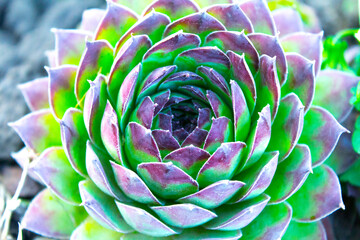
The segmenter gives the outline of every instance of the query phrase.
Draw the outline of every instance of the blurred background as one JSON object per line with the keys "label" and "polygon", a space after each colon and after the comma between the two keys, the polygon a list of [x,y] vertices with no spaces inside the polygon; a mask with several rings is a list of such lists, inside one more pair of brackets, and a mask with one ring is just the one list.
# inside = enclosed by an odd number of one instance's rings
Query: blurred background
{"label": "blurred background", "polygon": [[[0,0],[0,213],[3,199],[14,194],[17,185],[22,171],[10,157],[10,153],[18,150],[22,147],[22,143],[13,130],[8,127],[7,123],[18,119],[28,111],[17,85],[47,74],[43,66],[47,64],[45,52],[52,49],[54,45],[54,38],[50,28],[75,28],[80,21],[83,10],[90,8],[105,8],[105,0]],[[331,35],[342,29],[359,27],[358,0],[301,0],[305,3],[314,8],[326,36]],[[360,239],[360,221],[351,204],[352,199],[345,199],[346,206],[351,206],[345,211],[338,211],[330,222],[335,226],[332,231],[335,239]],[[25,199],[20,207],[15,211],[10,231],[15,236],[17,232],[17,222],[25,209],[28,201],[41,189],[40,185],[28,178],[20,196]],[[28,239],[31,233],[25,233],[24,239]]]}

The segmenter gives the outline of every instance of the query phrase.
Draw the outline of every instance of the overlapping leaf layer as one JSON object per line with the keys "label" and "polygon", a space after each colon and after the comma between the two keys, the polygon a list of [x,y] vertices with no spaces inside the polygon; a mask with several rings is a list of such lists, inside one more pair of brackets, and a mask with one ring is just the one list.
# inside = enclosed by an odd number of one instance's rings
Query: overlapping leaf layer
{"label": "overlapping leaf layer", "polygon": [[[304,33],[300,17],[292,8],[270,11],[264,0],[257,0],[213,5],[201,0],[202,10],[193,0],[158,0],[151,3],[140,16],[115,1],[108,1],[107,10],[91,9],[84,12],[79,30],[54,30],[57,48],[49,53],[48,77],[32,81],[20,87],[32,112],[11,125],[27,146],[14,156],[20,164],[31,156],[30,174],[40,180],[48,187],[33,200],[23,220],[23,227],[47,237],[79,239],[98,239],[105,236],[109,239],[237,239],[294,239],[293,235],[313,239],[326,239],[323,227],[319,220],[343,206],[338,178],[331,168],[323,164],[334,148],[340,135],[346,131],[339,123],[349,112],[350,87],[359,81],[338,71],[320,71],[322,47],[322,33]],[[281,22],[286,16],[287,24]]]}

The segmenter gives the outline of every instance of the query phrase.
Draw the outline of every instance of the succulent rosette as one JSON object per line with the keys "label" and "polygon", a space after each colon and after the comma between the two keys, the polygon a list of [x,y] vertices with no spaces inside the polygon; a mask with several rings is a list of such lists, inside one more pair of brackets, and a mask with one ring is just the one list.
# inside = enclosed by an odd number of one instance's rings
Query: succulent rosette
{"label": "succulent rosette", "polygon": [[108,1],[107,10],[93,9],[85,11],[79,29],[73,30],[55,29],[56,49],[48,53],[49,60],[48,77],[25,83],[20,87],[32,112],[11,125],[24,141],[25,147],[13,156],[21,164],[31,158],[29,174],[48,186],[33,199],[22,221],[22,227],[48,237],[78,239],[265,239],[326,239],[321,219],[343,206],[339,181],[333,170],[323,163],[332,152],[341,134],[347,130],[338,123],[350,112],[350,87],[356,84],[358,79],[338,71],[320,71],[322,48],[322,33],[305,33],[299,14],[292,7],[270,11],[265,1],[257,0],[211,5],[213,1],[200,1],[202,9],[193,0],[156,0],[146,7],[141,16],[114,1]]}

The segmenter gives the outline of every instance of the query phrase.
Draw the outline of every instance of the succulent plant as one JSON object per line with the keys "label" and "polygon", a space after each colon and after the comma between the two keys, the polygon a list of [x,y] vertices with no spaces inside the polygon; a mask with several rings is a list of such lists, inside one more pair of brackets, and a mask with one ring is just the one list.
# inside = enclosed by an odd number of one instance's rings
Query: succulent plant
{"label": "succulent plant", "polygon": [[299,14],[292,7],[270,11],[265,1],[257,0],[211,5],[212,1],[199,0],[202,10],[193,0],[156,0],[147,7],[141,16],[114,1],[107,1],[107,10],[93,9],[85,11],[79,30],[55,29],[56,50],[48,52],[49,62],[48,77],[22,84],[20,88],[32,112],[15,122],[10,124],[23,140],[25,148],[12,155],[22,165],[31,159],[29,174],[45,184],[47,188],[38,194],[31,203],[22,221],[22,227],[47,237],[81,239],[240,239],[326,239],[324,228],[319,220],[343,206],[339,181],[334,171],[323,163],[329,157],[342,133],[347,130],[339,124],[350,111],[350,89],[359,80],[340,71],[320,71],[322,51],[322,33],[305,33]]}

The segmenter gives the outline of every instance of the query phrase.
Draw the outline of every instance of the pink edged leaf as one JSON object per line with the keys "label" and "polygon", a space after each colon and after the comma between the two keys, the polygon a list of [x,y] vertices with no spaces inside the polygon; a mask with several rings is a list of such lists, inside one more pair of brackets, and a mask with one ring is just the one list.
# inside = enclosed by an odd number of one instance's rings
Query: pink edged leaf
{"label": "pink edged leaf", "polygon": [[83,52],[84,52],[86,44],[86,40],[92,36],[89,32],[74,29],[51,29],[55,36],[55,52],[56,66],[66,65],[64,64],[78,65],[80,61]]}
{"label": "pink edged leaf", "polygon": [[353,105],[349,102],[352,96],[351,89],[356,87],[360,79],[360,78],[351,74],[336,70],[330,70],[326,70],[320,71],[317,77],[315,86],[316,92],[313,103],[315,105],[323,107],[329,111],[339,122],[342,122],[350,113],[353,107]]}
{"label": "pink edged leaf", "polygon": [[233,0],[195,0],[197,1],[193,1],[199,4],[199,5],[201,9],[217,4],[229,4],[233,2]]}
{"label": "pink edged leaf", "polygon": [[255,108],[254,112],[258,112],[269,104],[271,112],[271,120],[274,120],[278,110],[280,102],[280,94],[281,94],[278,76],[276,70],[275,64],[276,58],[271,58],[267,55],[263,55],[260,59],[260,64],[259,73],[256,77],[255,80],[257,91],[257,99]]}
{"label": "pink edged leaf", "polygon": [[70,240],[87,240],[106,239],[110,240],[115,239],[120,239],[123,235],[123,234],[109,229],[102,226],[90,217],[88,217],[75,229],[71,235]]}
{"label": "pink edged leaf", "polygon": [[251,118],[249,110],[247,106],[247,105],[244,94],[239,86],[235,81],[231,80],[230,82],[233,107],[234,122],[235,136],[235,141],[244,141],[247,137],[250,130]]}
{"label": "pink edged leaf", "polygon": [[214,183],[193,194],[184,197],[177,200],[177,202],[186,203],[191,203],[202,207],[207,209],[211,209],[216,208],[227,202],[238,190],[244,186],[244,183],[239,181],[220,180],[220,181]]}
{"label": "pink edged leaf", "polygon": [[139,163],[146,162],[161,162],[161,158],[159,149],[153,136],[152,135],[151,130],[146,128],[139,124],[134,122],[130,122],[127,127],[125,133],[125,145],[124,147],[127,158],[131,165],[134,169]]}
{"label": "pink edged leaf", "polygon": [[253,26],[250,20],[241,9],[238,4],[217,4],[213,5],[211,4],[206,10],[206,12],[217,19],[225,26],[228,31],[234,31],[239,32],[243,30],[247,33],[251,33],[254,31]]}
{"label": "pink edged leaf", "polygon": [[145,204],[150,205],[163,205],[152,193],[146,185],[136,173],[114,162],[110,162],[115,176],[116,181],[120,188],[126,196],[130,198],[135,201]]}
{"label": "pink edged leaf", "polygon": [[170,20],[168,16],[158,12],[153,11],[145,16],[144,16],[125,33],[120,39],[117,43],[115,49],[115,53],[117,53],[127,40],[136,35],[147,35],[150,39],[152,43],[156,43],[160,41],[162,38],[163,33],[166,27],[170,22]]}
{"label": "pink edged leaf", "polygon": [[153,123],[152,128],[156,130],[160,129],[162,130],[169,131],[171,134],[172,132],[172,122],[173,116],[171,115],[166,114],[162,113],[160,113],[153,119]]}
{"label": "pink edged leaf", "polygon": [[113,198],[105,194],[98,188],[89,180],[84,180],[79,183],[79,187],[83,206],[88,213],[97,223],[106,228],[116,232],[125,233],[133,232],[133,230],[124,220],[116,206],[115,202]]}
{"label": "pink edged leaf", "polygon": [[291,34],[286,36],[281,39],[281,45],[285,52],[293,52],[297,53],[306,58],[312,61],[315,61],[315,75],[317,75],[320,70],[322,59],[323,43],[322,45],[323,31],[317,34],[304,32],[299,32]]}
{"label": "pink edged leaf", "polygon": [[[28,147],[23,147],[23,148],[16,152],[13,152],[10,154],[11,156],[22,169],[30,162],[31,162],[39,156],[32,151],[33,150],[26,148]],[[28,176],[40,183],[42,183],[42,181],[36,173],[30,169],[28,169]]]}
{"label": "pink edged leaf", "polygon": [[340,208],[344,208],[345,207],[342,200],[341,189],[338,177],[332,169],[325,165],[323,165],[313,169],[314,173],[309,175],[309,176],[301,188],[293,195],[288,200],[294,210],[293,217],[294,220],[302,222],[310,222],[317,221],[329,215],[333,212]]}
{"label": "pink edged leaf", "polygon": [[284,85],[282,86],[281,91],[282,96],[284,96],[291,92],[295,93],[299,98],[305,107],[304,111],[307,112],[311,105],[314,97],[315,89],[315,81],[314,62],[307,59],[300,55],[296,53],[286,53],[286,59],[288,63],[288,69],[289,71],[288,78]]}
{"label": "pink edged leaf", "polygon": [[[244,53],[243,55],[239,55],[231,51],[228,51],[227,54],[230,60],[231,66],[231,73],[230,75],[233,80],[237,82],[237,83],[240,87],[246,99],[248,108],[249,108],[250,113],[252,113],[254,109],[257,97],[256,88],[255,82],[252,74],[245,60]],[[257,67],[258,69],[258,65],[257,63]]]}
{"label": "pink edged leaf", "polygon": [[234,175],[241,160],[242,152],[243,154],[246,144],[242,142],[229,142],[227,143],[222,143],[203,166],[198,173],[196,180],[201,187],[205,187],[209,185],[218,181],[223,180],[231,179]]}
{"label": "pink edged leaf", "polygon": [[242,230],[244,238],[245,239],[271,240],[283,239],[281,238],[285,233],[288,227],[292,217],[292,209],[290,205],[285,202],[280,204],[274,205],[270,205],[266,206],[264,210],[260,214],[260,215],[246,227]]}
{"label": "pink edged leaf", "polygon": [[131,10],[121,5],[116,4],[111,1],[107,1],[107,8],[105,13],[100,23],[99,24],[95,33],[95,40],[99,40],[103,39],[106,40],[114,47],[121,37],[125,34],[127,30],[137,22],[138,18],[137,14]]}
{"label": "pink edged leaf", "polygon": [[86,42],[86,48],[82,56],[77,73],[75,83],[75,91],[76,97],[80,106],[83,106],[83,97],[86,93],[90,86],[89,80],[92,81],[97,77],[99,73],[106,75],[110,72],[110,68],[114,60],[112,47],[109,45],[107,41],[102,40],[98,40],[93,42]]}
{"label": "pink edged leaf", "polygon": [[159,90],[175,90],[181,87],[189,85],[192,86],[205,87],[205,83],[204,79],[197,74],[189,71],[181,71],[171,75],[159,86]]}
{"label": "pink edged leaf", "polygon": [[33,111],[34,111],[42,109],[46,109],[50,107],[49,102],[48,92],[49,84],[49,80],[48,76],[43,78],[39,78],[19,85],[18,86],[22,93],[24,97],[26,103],[32,112]]}
{"label": "pink edged leaf", "polygon": [[154,115],[155,108],[156,106],[149,96],[146,96],[142,101],[133,111],[129,121],[138,123],[148,129],[150,129],[151,128]]}
{"label": "pink edged leaf", "polygon": [[104,152],[98,148],[88,141],[86,149],[86,168],[89,176],[93,183],[104,193],[116,199],[120,200],[124,202],[128,202],[130,201],[122,192],[119,188],[116,182],[114,174],[110,162],[110,157]]}
{"label": "pink edged leaf", "polygon": [[32,149],[35,153],[39,153],[43,152],[46,148],[54,146],[61,146],[60,128],[60,124],[57,122],[49,109],[43,109],[28,114],[24,116],[20,119],[14,122],[9,123],[9,126],[13,128],[17,133],[28,148]]}
{"label": "pink edged leaf", "polygon": [[311,151],[312,164],[314,168],[315,167],[322,164],[330,155],[334,149],[337,143],[339,138],[342,133],[347,132],[347,130],[339,124],[335,118],[329,112],[323,108],[314,106],[315,107],[311,107],[305,116],[304,121],[304,126],[299,142],[308,145]]}
{"label": "pink edged leaf", "polygon": [[174,64],[177,65],[179,71],[190,71],[195,72],[197,68],[201,66],[205,66],[211,68],[215,70],[221,75],[226,78],[228,76],[230,68],[230,61],[228,57],[221,50],[216,47],[201,47],[189,50],[182,53],[175,58]]}
{"label": "pink edged leaf", "polygon": [[129,205],[124,204],[116,201],[116,204],[126,222],[135,230],[140,233],[146,234],[147,236],[160,237],[164,237],[173,235],[178,233],[163,223],[147,211],[141,208],[135,206]]}
{"label": "pink edged leaf", "polygon": [[212,154],[219,148],[222,143],[233,142],[234,138],[233,123],[228,118],[224,117],[218,117],[220,118],[213,119],[211,128],[209,132],[205,141],[204,148],[207,151],[211,154]]}
{"label": "pink edged leaf", "polygon": [[291,152],[297,143],[301,135],[304,123],[304,107],[299,99],[296,94],[291,93],[282,98],[281,100],[278,112],[272,126],[272,133],[270,141],[267,150],[270,151],[279,151],[279,162],[283,161]]}
{"label": "pink edged leaf", "polygon": [[181,147],[184,147],[192,145],[197,147],[202,148],[206,139],[207,135],[208,135],[208,131],[196,127],[186,138],[182,144]]}
{"label": "pink edged leaf", "polygon": [[203,129],[207,131],[210,129],[211,125],[211,118],[210,118],[212,114],[211,115],[211,110],[208,108],[203,108],[199,109],[199,110],[197,122],[197,126],[201,129]]}
{"label": "pink edged leaf", "polygon": [[77,102],[74,92],[75,79],[77,70],[77,67],[72,65],[65,65],[55,68],[46,68],[48,73],[50,82],[49,83],[49,101],[51,109],[54,114],[57,118],[61,119],[68,108],[75,107]]}
{"label": "pink edged leaf", "polygon": [[154,116],[155,116],[164,108],[165,104],[169,101],[171,92],[169,91],[171,90],[165,90],[167,91],[158,92],[158,93],[151,96],[151,98],[156,105],[155,108],[154,112]]}
{"label": "pink edged leaf", "polygon": [[198,35],[203,43],[205,38],[210,32],[221,30],[226,30],[222,23],[212,16],[205,12],[198,12],[200,13],[195,13],[187,16],[183,18],[177,20],[173,22],[167,26],[164,33],[164,37],[168,36],[181,30],[188,33],[192,33]]}
{"label": "pink edged leaf", "polygon": [[47,188],[36,195],[34,199],[31,202],[21,222],[21,226],[25,229],[29,230],[38,234],[44,236],[52,238],[69,238],[73,231],[87,216],[87,215],[83,208],[67,204],[54,196]]}
{"label": "pink edged leaf", "polygon": [[194,1],[190,0],[158,0],[156,1],[155,1],[151,4],[144,10],[143,15],[149,14],[150,12],[154,10],[154,11],[162,13],[170,17],[172,22],[173,21],[197,12],[200,10],[198,6]]}
{"label": "pink edged leaf", "polygon": [[199,226],[217,217],[217,215],[212,212],[208,210],[192,204],[186,203],[182,204],[176,204],[172,205],[162,206],[150,207],[160,218],[162,220],[166,223],[172,226],[182,228],[191,228]]}
{"label": "pink edged leaf", "polygon": [[219,230],[226,231],[237,230],[243,228],[253,221],[262,211],[266,206],[270,198],[270,197],[264,194],[250,200],[240,202],[235,204],[225,205],[221,206],[214,211],[218,214],[218,217],[205,225],[205,228],[211,230]]}
{"label": "pink edged leaf", "polygon": [[228,97],[230,94],[230,89],[227,80],[220,74],[215,70],[213,68],[202,66],[201,66],[197,68],[197,72],[205,81],[206,86],[210,89],[224,96],[224,98]]}
{"label": "pink edged leaf", "polygon": [[282,47],[278,38],[278,36],[273,36],[260,33],[249,34],[248,36],[251,41],[259,53],[259,55],[268,55],[269,57],[276,58],[276,66],[278,78],[279,78],[278,81],[280,81],[280,85],[284,84],[287,78],[288,73],[288,69],[287,62],[285,57],[285,53]]}
{"label": "pink edged leaf", "polygon": [[120,88],[117,101],[116,110],[120,122],[120,126],[121,132],[124,132],[128,119],[131,110],[130,110],[135,100],[134,97],[135,88],[140,78],[139,78],[141,70],[141,63],[139,63],[136,67],[132,69],[130,73],[126,76]]}
{"label": "pink edged leaf", "polygon": [[290,197],[300,188],[307,178],[310,172],[312,172],[311,159],[310,150],[307,146],[303,144],[299,144],[294,148],[292,152],[287,159],[282,162],[278,164],[274,177],[270,185],[266,190],[265,193],[271,197],[270,203],[275,204],[285,201],[286,199]]}
{"label": "pink edged leaf", "polygon": [[259,117],[256,123],[254,122],[251,128],[250,133],[246,142],[247,148],[248,149],[245,156],[244,160],[240,169],[249,167],[259,159],[265,151],[269,143],[271,136],[271,121],[270,108],[268,104],[267,106],[263,108],[261,112],[259,112]]}
{"label": "pink edged leaf", "polygon": [[80,29],[93,33],[95,32],[99,24],[105,15],[107,10],[103,9],[91,8],[93,9],[88,9],[84,11],[82,15],[82,19],[80,25]]}
{"label": "pink edged leaf", "polygon": [[170,162],[165,163],[159,162],[155,163],[143,163],[138,165],[137,171],[140,176],[151,190],[161,197],[168,199],[177,199],[196,192],[199,188],[198,184],[192,177],[176,166]]}
{"label": "pink edged leaf", "polygon": [[292,239],[305,240],[313,239],[322,240],[326,240],[328,239],[327,234],[323,225],[321,221],[314,222],[308,223],[304,223],[293,221],[291,221],[284,236],[281,238],[284,240],[294,240]]}
{"label": "pink edged leaf", "polygon": [[[244,54],[246,62],[250,68],[252,73],[254,73],[258,70],[259,62],[259,54],[250,40],[243,32],[216,31],[210,34],[206,37],[206,41],[205,46],[212,46],[217,47],[224,52],[228,54],[228,51],[241,55]],[[237,66],[232,66],[235,67]]]}
{"label": "pink edged leaf", "polygon": [[[225,99],[223,97],[224,95],[221,97],[214,92],[210,90],[207,90],[206,93],[206,97],[216,118],[225,117],[229,119],[232,119],[232,110],[230,106],[232,105],[231,98],[230,100],[229,96],[225,96]],[[225,102],[225,100],[228,100],[228,101]]]}
{"label": "pink edged leaf", "polygon": [[109,95],[112,100],[112,102],[116,103],[120,88],[126,77],[129,73],[134,67],[141,62],[143,56],[152,45],[151,41],[147,35],[137,35],[132,37],[126,41],[117,54],[114,61],[110,71],[108,86]]}
{"label": "pink edged leaf", "polygon": [[31,162],[30,167],[31,171],[37,174],[45,185],[62,200],[70,204],[77,205],[81,203],[79,191],[78,184],[83,178],[75,172],[70,164],[64,151],[61,147],[50,147],[43,152],[38,158]]}
{"label": "pink edged leaf", "polygon": [[70,162],[74,170],[78,173],[83,176],[87,176],[86,166],[85,161],[86,163],[85,151],[79,151],[79,149],[86,149],[86,142],[88,139],[88,134],[84,123],[82,111],[74,108],[69,108],[65,113],[60,123],[62,145],[66,155]]}
{"label": "pink edged leaf", "polygon": [[192,146],[186,146],[188,147],[183,147],[176,150],[168,154],[163,160],[163,162],[172,162],[173,164],[181,169],[192,177],[195,178],[198,172],[203,165],[208,159],[210,156],[210,154],[204,150],[200,148]]}
{"label": "pink edged leaf", "polygon": [[275,172],[277,168],[279,152],[269,152],[263,154],[261,158],[251,167],[243,171],[238,175],[234,177],[235,180],[239,180],[244,181],[245,185],[229,202],[237,203],[241,201],[251,199],[260,195],[267,189],[271,182],[274,176]]}
{"label": "pink edged leaf", "polygon": [[103,145],[101,134],[101,123],[103,115],[105,110],[107,98],[106,81],[104,76],[100,75],[92,82],[90,81],[91,86],[88,92],[86,93],[83,111],[83,114],[85,126],[89,135],[90,139],[100,147],[104,146]]}
{"label": "pink edged leaf", "polygon": [[253,26],[255,32],[269,34],[273,35],[276,34],[276,28],[273,17],[272,16],[267,3],[265,0],[256,0],[252,1],[247,1],[243,3],[240,3],[240,7],[244,12],[246,15],[250,20]]}
{"label": "pink edged leaf", "polygon": [[102,119],[100,128],[101,130],[101,138],[104,145],[107,151],[113,159],[117,162],[123,164],[121,165],[126,165],[126,163],[123,159],[122,157],[122,153],[120,135],[118,120],[116,112],[108,101],[106,105]]}
{"label": "pink edged leaf", "polygon": [[304,30],[303,22],[299,13],[296,9],[288,7],[289,8],[282,8],[274,10],[272,13],[277,30],[279,32],[279,36],[282,37],[288,34],[289,34],[297,32],[303,32]]}
{"label": "pink edged leaf", "polygon": [[152,135],[154,138],[158,147],[162,158],[164,157],[173,151],[180,148],[180,146],[177,140],[173,137],[172,133],[168,130],[157,129],[152,131]]}

